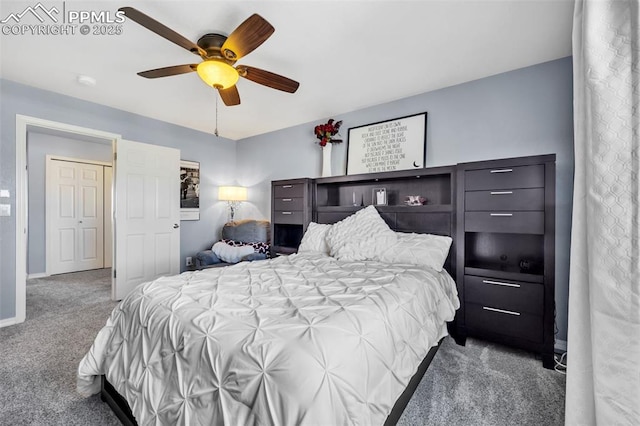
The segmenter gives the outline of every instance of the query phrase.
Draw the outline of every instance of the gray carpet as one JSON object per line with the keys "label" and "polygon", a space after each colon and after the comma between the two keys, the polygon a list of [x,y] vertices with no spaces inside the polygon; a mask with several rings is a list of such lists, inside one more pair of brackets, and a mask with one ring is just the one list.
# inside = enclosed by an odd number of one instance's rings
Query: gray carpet
{"label": "gray carpet", "polygon": [[[83,398],[75,392],[75,379],[77,366],[115,305],[110,299],[110,270],[98,270],[31,280],[27,282],[27,319],[25,323],[0,329],[0,425],[120,425],[119,421],[98,396]],[[463,348],[446,338],[399,422],[403,426],[418,425],[562,425],[564,416],[564,376],[551,370],[543,369],[541,363],[531,354],[472,339]]]}

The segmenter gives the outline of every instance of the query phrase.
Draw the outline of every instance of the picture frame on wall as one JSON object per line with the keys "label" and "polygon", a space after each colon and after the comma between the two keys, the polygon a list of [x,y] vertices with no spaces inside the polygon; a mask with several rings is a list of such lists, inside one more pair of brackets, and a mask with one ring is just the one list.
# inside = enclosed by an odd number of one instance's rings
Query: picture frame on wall
{"label": "picture frame on wall", "polygon": [[426,159],[426,146],[427,112],[421,113],[356,127],[349,128],[347,146],[347,175],[425,168]]}
{"label": "picture frame on wall", "polygon": [[200,220],[199,209],[200,170],[200,163],[186,160],[180,160],[180,220]]}

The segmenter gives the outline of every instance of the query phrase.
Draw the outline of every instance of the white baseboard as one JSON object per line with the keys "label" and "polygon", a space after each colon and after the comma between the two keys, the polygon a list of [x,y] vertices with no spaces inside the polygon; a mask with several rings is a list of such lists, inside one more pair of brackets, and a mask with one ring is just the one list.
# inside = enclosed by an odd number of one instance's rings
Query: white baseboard
{"label": "white baseboard", "polygon": [[560,340],[556,339],[555,342],[554,348],[556,353],[562,353],[567,351],[567,341],[563,340]]}
{"label": "white baseboard", "polygon": [[17,322],[17,318],[15,317],[11,317],[13,318],[9,318],[0,320],[0,328],[6,327],[8,326],[15,325]]}
{"label": "white baseboard", "polygon": [[28,274],[27,276],[27,279],[33,279],[42,278],[50,276],[46,273],[36,273],[32,274]]}

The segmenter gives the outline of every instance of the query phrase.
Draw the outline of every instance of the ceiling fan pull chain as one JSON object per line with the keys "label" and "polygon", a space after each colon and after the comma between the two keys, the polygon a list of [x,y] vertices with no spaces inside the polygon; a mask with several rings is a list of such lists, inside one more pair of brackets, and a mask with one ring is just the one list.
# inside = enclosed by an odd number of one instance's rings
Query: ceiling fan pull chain
{"label": "ceiling fan pull chain", "polygon": [[215,125],[215,129],[214,133],[217,138],[219,136],[218,129],[218,95],[216,92],[215,96],[216,100],[215,102],[216,108],[216,114],[215,119],[216,117]]}

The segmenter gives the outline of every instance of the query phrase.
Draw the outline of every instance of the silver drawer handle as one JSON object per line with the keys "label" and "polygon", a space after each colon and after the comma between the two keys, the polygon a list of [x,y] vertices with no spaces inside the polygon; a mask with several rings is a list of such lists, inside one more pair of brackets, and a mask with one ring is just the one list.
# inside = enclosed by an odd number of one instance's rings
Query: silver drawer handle
{"label": "silver drawer handle", "polygon": [[518,316],[520,316],[520,313],[518,312],[511,311],[494,308],[482,306],[484,310],[492,311],[500,313],[508,314]]}
{"label": "silver drawer handle", "polygon": [[483,283],[488,284],[498,285],[503,286],[519,288],[522,287],[518,284],[510,283],[500,282],[489,280],[482,280]]}
{"label": "silver drawer handle", "polygon": [[511,217],[514,215],[511,213],[490,213],[490,216],[495,217]]}
{"label": "silver drawer handle", "polygon": [[285,198],[281,200],[284,202],[290,202],[293,200],[290,198]]}
{"label": "silver drawer handle", "polygon": [[498,169],[496,170],[491,170],[490,173],[506,173],[511,172],[514,170],[512,169]]}
{"label": "silver drawer handle", "polygon": [[292,212],[288,211],[283,211],[282,214],[285,215],[292,215]]}
{"label": "silver drawer handle", "polygon": [[283,185],[282,188],[291,188],[294,186],[292,185]]}
{"label": "silver drawer handle", "polygon": [[490,194],[493,195],[506,195],[513,194],[513,191],[491,191]]}

